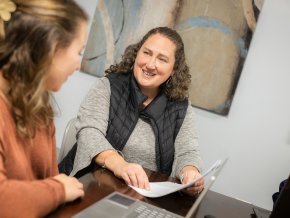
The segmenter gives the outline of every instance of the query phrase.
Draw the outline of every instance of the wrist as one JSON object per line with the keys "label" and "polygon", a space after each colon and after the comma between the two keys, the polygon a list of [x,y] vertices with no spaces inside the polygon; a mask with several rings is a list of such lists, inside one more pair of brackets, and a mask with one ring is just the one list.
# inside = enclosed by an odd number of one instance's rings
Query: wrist
{"label": "wrist", "polygon": [[103,162],[101,166],[106,169],[111,169],[112,165],[114,165],[114,162],[116,162],[116,159],[118,163],[118,160],[124,160],[124,156],[122,152],[117,150],[109,150],[107,151],[108,155],[106,155],[106,158],[105,156]]}
{"label": "wrist", "polygon": [[124,159],[123,156],[122,152],[115,150],[111,149],[113,150],[108,150],[104,151],[97,155],[95,159],[96,163],[102,167],[102,168],[107,169],[113,172],[116,176],[120,176],[118,172],[120,167],[127,163]]}
{"label": "wrist", "polygon": [[181,181],[181,183],[186,176],[188,171],[194,171],[199,172],[199,171],[195,166],[191,165],[187,165],[183,167],[180,172],[179,177],[179,178]]}

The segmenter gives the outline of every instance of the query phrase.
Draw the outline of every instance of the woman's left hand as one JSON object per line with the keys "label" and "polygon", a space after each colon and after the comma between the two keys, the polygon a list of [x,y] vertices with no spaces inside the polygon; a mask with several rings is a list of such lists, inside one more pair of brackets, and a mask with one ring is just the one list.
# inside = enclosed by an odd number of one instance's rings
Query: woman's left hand
{"label": "woman's left hand", "polygon": [[[180,179],[182,184],[187,184],[191,182],[191,181],[199,178],[202,177],[202,176],[197,169],[193,166],[186,166],[182,169]],[[197,195],[203,190],[204,186],[204,179],[202,178],[197,181],[190,187],[186,189],[186,192],[191,195],[195,196]]]}

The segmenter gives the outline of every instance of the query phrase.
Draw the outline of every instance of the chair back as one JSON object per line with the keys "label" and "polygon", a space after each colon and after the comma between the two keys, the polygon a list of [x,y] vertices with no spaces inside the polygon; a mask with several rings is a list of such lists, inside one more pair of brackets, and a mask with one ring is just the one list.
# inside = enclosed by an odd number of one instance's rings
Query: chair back
{"label": "chair back", "polygon": [[74,144],[75,144],[76,140],[76,133],[75,125],[77,118],[72,118],[68,123],[65,129],[63,138],[60,150],[58,157],[58,162],[59,164],[62,160],[71,149]]}

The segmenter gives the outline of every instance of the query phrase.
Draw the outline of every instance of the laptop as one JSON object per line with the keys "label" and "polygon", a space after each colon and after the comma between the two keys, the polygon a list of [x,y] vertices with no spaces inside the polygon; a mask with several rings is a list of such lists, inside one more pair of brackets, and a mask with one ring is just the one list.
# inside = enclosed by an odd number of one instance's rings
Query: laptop
{"label": "laptop", "polygon": [[270,216],[270,218],[289,218],[290,216],[290,203],[289,205],[290,199],[290,174],[286,182],[286,183],[282,189],[277,200],[276,201],[274,205],[273,210]]}
{"label": "laptop", "polygon": [[76,218],[89,218],[93,217],[98,218],[131,218],[144,217],[148,218],[152,217],[175,218],[189,218],[193,217],[199,206],[203,198],[204,198],[208,191],[215,181],[218,175],[226,163],[227,159],[225,159],[221,164],[214,169],[210,174],[205,177],[205,186],[203,190],[199,195],[189,210],[185,217],[179,215],[158,207],[142,201],[133,198],[116,191],[107,196],[83,210],[77,214],[72,217]]}

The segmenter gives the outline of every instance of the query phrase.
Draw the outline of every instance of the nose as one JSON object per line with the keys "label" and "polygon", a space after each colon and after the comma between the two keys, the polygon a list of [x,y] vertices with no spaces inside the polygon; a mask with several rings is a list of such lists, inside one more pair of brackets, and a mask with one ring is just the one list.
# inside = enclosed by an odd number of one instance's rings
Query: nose
{"label": "nose", "polygon": [[147,67],[147,68],[151,69],[155,69],[156,67],[156,59],[153,57],[151,57],[148,61],[146,65]]}

